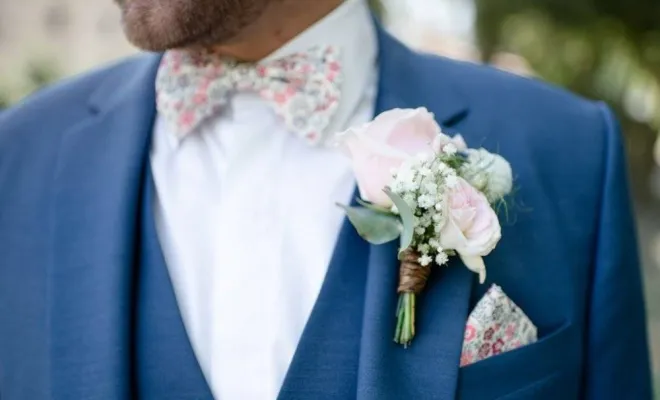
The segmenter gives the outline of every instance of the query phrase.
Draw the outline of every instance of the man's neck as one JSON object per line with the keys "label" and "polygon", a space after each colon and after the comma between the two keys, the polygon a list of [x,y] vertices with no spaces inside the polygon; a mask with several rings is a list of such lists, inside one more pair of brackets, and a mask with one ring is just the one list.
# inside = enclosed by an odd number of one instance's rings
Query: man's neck
{"label": "man's neck", "polygon": [[241,61],[252,62],[260,60],[272,53],[294,38],[327,15],[340,5],[345,0],[282,0],[274,2],[253,25],[247,28],[233,40],[226,44],[214,47],[213,50],[220,55],[227,56]]}

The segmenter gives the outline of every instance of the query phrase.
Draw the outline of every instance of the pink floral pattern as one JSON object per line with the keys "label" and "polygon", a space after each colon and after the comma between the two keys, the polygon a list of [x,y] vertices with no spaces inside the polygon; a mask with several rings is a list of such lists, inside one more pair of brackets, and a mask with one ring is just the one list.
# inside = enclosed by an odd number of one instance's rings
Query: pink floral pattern
{"label": "pink floral pattern", "polygon": [[283,58],[256,64],[242,64],[221,58],[209,52],[194,53],[176,50],[167,52],[163,57],[156,80],[157,104],[158,112],[170,121],[176,127],[178,136],[184,136],[193,131],[207,119],[221,111],[234,91],[252,91],[272,102],[276,112],[284,121],[288,129],[311,144],[318,144],[338,107],[342,80],[342,74],[338,50],[333,47],[317,47],[303,53],[294,54]]}
{"label": "pink floral pattern", "polygon": [[463,367],[485,359],[535,342],[537,338],[537,329],[525,314],[507,297],[499,286],[493,285],[479,302],[468,318],[466,326],[460,364]]}

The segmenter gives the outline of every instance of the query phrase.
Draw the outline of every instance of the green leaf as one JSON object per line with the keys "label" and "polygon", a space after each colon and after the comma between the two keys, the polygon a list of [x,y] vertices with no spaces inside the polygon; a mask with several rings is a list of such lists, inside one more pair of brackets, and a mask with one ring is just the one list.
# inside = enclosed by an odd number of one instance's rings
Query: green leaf
{"label": "green leaf", "polygon": [[369,208],[361,207],[351,207],[340,204],[336,204],[340,207],[344,209],[350,222],[353,224],[360,236],[369,242],[376,245],[387,243],[399,237],[402,231],[402,225],[398,217],[392,214],[386,214]]}
{"label": "green leaf", "polygon": [[357,202],[362,206],[377,212],[384,213],[391,215],[393,215],[392,211],[390,209],[367,202],[359,198],[356,198]]}
{"label": "green leaf", "polygon": [[401,235],[400,253],[401,252],[409,248],[413,239],[415,220],[413,211],[410,207],[400,196],[393,192],[389,188],[385,188],[384,191],[393,202],[397,208],[400,216],[403,227],[403,231]]}

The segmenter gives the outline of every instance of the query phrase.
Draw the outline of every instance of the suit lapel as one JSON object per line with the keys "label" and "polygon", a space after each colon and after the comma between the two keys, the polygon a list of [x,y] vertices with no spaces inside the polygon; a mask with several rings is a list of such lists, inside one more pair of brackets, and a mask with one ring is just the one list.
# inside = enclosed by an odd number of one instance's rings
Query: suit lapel
{"label": "suit lapel", "polygon": [[106,399],[129,398],[132,390],[131,351],[131,338],[133,311],[133,297],[136,232],[140,190],[155,111],[153,84],[159,57],[150,55],[132,61],[114,71],[91,98],[90,116],[62,136],[53,203],[53,248],[50,281],[51,370],[53,398],[85,398]]}
{"label": "suit lapel", "polygon": [[[345,220],[323,287],[303,334],[280,394],[281,399],[316,398],[398,399],[403,398],[453,398],[456,389],[460,354],[473,279],[473,275],[457,261],[445,269],[434,271],[425,292],[418,302],[418,334],[411,348],[404,349],[393,342],[398,270],[397,243],[372,247],[359,237],[350,223]],[[464,98],[448,84],[429,87],[429,77],[436,77],[442,82],[442,71],[425,71],[424,57],[411,52],[378,27],[380,50],[379,60],[380,78],[376,114],[395,108],[427,107],[434,112],[439,122],[447,129],[465,117],[468,111]]]}
{"label": "suit lapel", "polygon": [[[434,270],[425,291],[419,298],[417,309],[417,336],[407,350],[393,342],[399,265],[397,259],[398,243],[394,242],[383,246],[372,246],[367,267],[368,274],[365,298],[359,365],[358,387],[357,398],[362,399],[405,399],[429,398],[448,399],[454,397],[458,378],[459,361],[471,290],[474,277],[458,260],[453,260],[449,267]],[[380,63],[381,73],[377,113],[396,108],[426,107],[434,113],[438,121],[446,130],[467,116],[468,110],[464,97],[451,84],[451,77],[443,75],[443,70],[425,70],[432,64],[435,68],[439,63],[427,63],[426,56],[415,54],[380,29]]]}

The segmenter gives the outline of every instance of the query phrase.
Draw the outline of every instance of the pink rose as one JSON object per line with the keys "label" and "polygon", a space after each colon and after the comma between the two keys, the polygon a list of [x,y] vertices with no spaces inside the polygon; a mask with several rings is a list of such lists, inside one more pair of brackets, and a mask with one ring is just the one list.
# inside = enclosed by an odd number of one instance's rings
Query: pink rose
{"label": "pink rose", "polygon": [[385,207],[389,207],[393,204],[389,198],[382,190],[392,182],[392,170],[398,168],[403,162],[412,157],[421,154],[429,154],[433,152],[432,143],[440,132],[440,128],[435,121],[433,115],[424,108],[416,109],[395,109],[382,113],[371,122],[360,127],[352,128],[339,135],[340,144],[351,158],[361,198],[374,204]]}
{"label": "pink rose", "polygon": [[445,249],[452,249],[457,252],[466,266],[471,270],[479,274],[482,284],[486,275],[485,265],[482,257],[487,255],[495,248],[501,237],[501,228],[497,216],[484,195],[478,191],[462,178],[458,178],[458,184],[448,191],[447,220],[440,234],[440,244]]}

